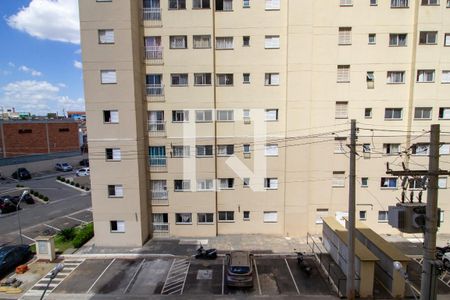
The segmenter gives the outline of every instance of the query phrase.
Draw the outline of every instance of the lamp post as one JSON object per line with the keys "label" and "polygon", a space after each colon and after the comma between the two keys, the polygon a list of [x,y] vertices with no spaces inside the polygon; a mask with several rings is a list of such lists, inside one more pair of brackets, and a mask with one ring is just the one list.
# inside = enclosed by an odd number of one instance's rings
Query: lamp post
{"label": "lamp post", "polygon": [[22,246],[23,244],[23,239],[21,231],[20,215],[19,206],[25,195],[27,195],[29,193],[26,189],[21,195],[17,204],[16,207],[18,221],[19,233],[21,244]]}
{"label": "lamp post", "polygon": [[42,300],[43,299],[48,288],[53,279],[57,276],[58,273],[64,269],[64,264],[60,263],[54,267],[50,273],[50,279],[45,288],[42,295],[41,296],[40,300]]}
{"label": "lamp post", "polygon": [[394,270],[400,273],[403,278],[404,278],[406,285],[408,285],[411,290],[412,295],[413,295],[415,300],[419,300],[418,299],[415,293],[415,292],[412,287],[412,283],[409,280],[407,271],[404,269],[402,263],[398,261],[394,261],[393,264]]}

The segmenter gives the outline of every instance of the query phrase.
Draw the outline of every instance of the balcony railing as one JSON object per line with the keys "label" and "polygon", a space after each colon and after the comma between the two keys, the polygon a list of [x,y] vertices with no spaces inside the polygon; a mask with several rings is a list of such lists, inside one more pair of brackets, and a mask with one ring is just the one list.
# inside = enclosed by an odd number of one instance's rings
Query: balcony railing
{"label": "balcony railing", "polygon": [[145,60],[146,60],[148,64],[155,65],[163,64],[163,47],[161,46],[146,46],[145,49]]}
{"label": "balcony railing", "polygon": [[167,158],[165,157],[150,157],[149,159],[150,171],[155,172],[167,172]]}
{"label": "balcony railing", "polygon": [[162,84],[148,84],[147,83],[146,88],[147,99],[152,102],[162,102],[165,100],[164,97],[164,85]]}
{"label": "balcony railing", "polygon": [[159,8],[144,8],[143,11],[143,15],[144,23],[146,26],[153,27],[161,27],[162,25],[162,20],[161,9]]}
{"label": "balcony railing", "polygon": [[152,200],[167,200],[168,198],[168,192],[163,190],[152,190],[151,194]]}
{"label": "balcony railing", "polygon": [[169,224],[167,223],[153,223],[153,231],[156,232],[168,233],[169,231]]}
{"label": "balcony railing", "polygon": [[166,134],[166,132],[165,121],[149,121],[148,124],[148,130],[150,135],[153,136],[165,136]]}

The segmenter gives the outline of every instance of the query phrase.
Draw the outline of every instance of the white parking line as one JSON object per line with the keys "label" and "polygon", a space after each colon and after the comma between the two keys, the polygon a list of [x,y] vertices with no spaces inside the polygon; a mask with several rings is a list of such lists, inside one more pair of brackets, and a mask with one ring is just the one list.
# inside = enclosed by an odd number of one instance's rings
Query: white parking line
{"label": "white parking line", "polygon": [[58,228],[47,224],[43,223],[43,225],[58,231],[60,231],[62,230]]}
{"label": "white parking line", "polygon": [[66,218],[80,222],[83,224],[87,222],[70,216],[65,216],[65,218]]}
{"label": "white parking line", "polygon": [[88,290],[86,293],[87,294],[89,294],[94,286],[100,279],[112,264],[115,262],[116,258],[114,258],[103,271],[98,277]]}
{"label": "white parking line", "polygon": [[22,235],[22,236],[34,242],[35,242],[37,241],[23,234]]}
{"label": "white parking line", "polygon": [[129,290],[136,277],[142,268],[144,263],[145,263],[146,259],[142,259],[141,263],[140,264],[136,270],[134,274],[128,284],[123,293],[125,294],[128,293]]}
{"label": "white parking line", "polygon": [[299,296],[300,294],[299,289],[292,273],[286,258],[284,259],[286,263],[286,265],[287,267],[291,277],[293,281],[295,287],[298,294]]}
{"label": "white parking line", "polygon": [[223,266],[222,271],[222,288],[221,293],[222,291],[222,295],[224,295],[225,275],[225,259],[222,259],[223,264],[221,265]]}
{"label": "white parking line", "polygon": [[259,295],[262,295],[261,287],[259,277],[257,266],[256,261],[254,258],[253,261],[255,268],[257,280],[258,287],[259,293]]}

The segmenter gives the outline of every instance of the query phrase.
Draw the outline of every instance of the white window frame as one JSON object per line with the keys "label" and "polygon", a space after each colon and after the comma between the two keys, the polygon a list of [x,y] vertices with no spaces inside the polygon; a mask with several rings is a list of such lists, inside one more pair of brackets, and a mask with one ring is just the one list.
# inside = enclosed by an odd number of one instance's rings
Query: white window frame
{"label": "white window frame", "polygon": [[266,223],[277,223],[278,221],[278,212],[276,211],[264,211],[263,216],[263,222]]}
{"label": "white window frame", "polygon": [[192,223],[192,213],[175,213],[175,224],[178,225],[191,225]]}
{"label": "white window frame", "polygon": [[[398,178],[396,177],[381,177],[380,186],[381,189],[397,189],[398,187]],[[395,182],[395,186],[391,186],[391,182]]]}
{"label": "white window frame", "polygon": [[172,122],[175,123],[182,123],[189,122],[189,110],[173,110],[172,113]]}
{"label": "white window frame", "polygon": [[418,70],[417,73],[416,81],[419,83],[433,83],[435,80],[435,70],[429,69],[425,70]]}
{"label": "white window frame", "polygon": [[[107,148],[106,147],[105,152],[106,161],[121,161],[121,152],[120,148]],[[109,150],[111,154],[111,158],[108,158],[108,154]]]}
{"label": "white window frame", "polygon": [[250,84],[251,79],[250,78],[250,73],[243,73],[243,84]]}
{"label": "white window frame", "polygon": [[194,85],[197,86],[208,86],[212,85],[212,74],[210,73],[194,73]]}
{"label": "white window frame", "polygon": [[371,108],[365,108],[364,114],[364,118],[367,119],[371,119],[372,117],[373,109]]}
{"label": "white window frame", "polygon": [[[191,181],[189,180],[181,180],[175,179],[174,182],[174,191],[177,192],[187,192],[191,191]],[[176,182],[181,182],[181,189],[178,188]]]}
{"label": "white window frame", "polygon": [[277,109],[265,109],[265,121],[271,122],[278,121],[279,119],[279,110]]}
{"label": "white window frame", "polygon": [[[403,108],[385,108],[385,112],[384,117],[385,120],[402,120],[403,116]],[[400,111],[400,116],[398,117],[395,115],[399,112],[397,111]]]}
{"label": "white window frame", "polygon": [[338,65],[337,68],[337,83],[349,83],[350,81],[350,70],[351,66],[349,65]]}
{"label": "white window frame", "polygon": [[447,189],[447,177],[439,177],[438,180],[438,188],[441,189]]}
{"label": "white window frame", "polygon": [[[407,40],[408,36],[407,33],[390,33],[389,36],[389,46],[392,47],[406,47],[407,45]],[[403,37],[404,35],[404,39],[402,39],[399,37]]]}
{"label": "white window frame", "polygon": [[219,50],[230,50],[234,49],[234,37],[230,36],[226,36],[222,37],[216,37],[216,49]]}
{"label": "white window frame", "polygon": [[195,111],[196,117],[196,122],[199,123],[209,123],[213,121],[213,114],[212,110],[197,110]]}
{"label": "white window frame", "polygon": [[391,8],[408,8],[409,6],[409,0],[391,0]]}
{"label": "white window frame", "polygon": [[419,36],[419,45],[437,45],[438,41],[438,32],[436,31],[420,31]]}
{"label": "white window frame", "polygon": [[359,211],[359,220],[363,220],[361,221],[367,220],[367,212],[366,210],[363,210]]}
{"label": "white window frame", "polygon": [[[117,184],[112,184],[114,185],[109,185],[107,186],[108,194],[108,198],[123,198],[124,196],[124,190],[123,185]],[[111,192],[111,188],[115,189],[114,190],[114,194],[110,193]]]}
{"label": "white window frame", "polygon": [[388,71],[387,74],[387,83],[390,84],[404,84],[405,82],[405,71]]}
{"label": "white window frame", "polygon": [[224,73],[220,74],[216,74],[216,85],[219,86],[233,86],[234,84],[234,75],[231,73]]}
{"label": "white window frame", "polygon": [[187,49],[188,47],[187,40],[187,36],[185,35],[174,35],[169,37],[169,41],[170,49]]}
{"label": "white window frame", "polygon": [[[110,223],[110,232],[113,233],[125,233],[125,221],[119,220],[111,220]],[[115,222],[115,225],[116,229],[114,230],[112,229],[113,225],[113,222]]]}
{"label": "white window frame", "polygon": [[368,186],[368,182],[369,178],[367,177],[362,177],[361,180],[361,187],[363,188],[367,188]]}
{"label": "white window frame", "polygon": [[[119,114],[118,110],[105,110],[103,111],[103,115],[104,123],[107,124],[118,124],[119,122]],[[110,119],[109,121],[105,119],[105,113],[109,113],[110,117]]]}
{"label": "white window frame", "polygon": [[115,33],[113,29],[99,29],[98,32],[98,43],[101,44],[114,44],[115,42]]}
{"label": "white window frame", "polygon": [[335,137],[335,146],[334,153],[337,154],[344,154],[346,153],[345,148],[345,146],[347,138],[345,137]]}
{"label": "white window frame", "polygon": [[280,84],[280,73],[265,73],[265,86],[279,86]]}
{"label": "white window frame", "polygon": [[[196,145],[196,157],[212,157],[214,154],[213,146],[211,145]],[[209,151],[206,150],[210,149],[211,154],[208,154]]]}
{"label": "white window frame", "polygon": [[369,33],[368,36],[368,44],[371,45],[375,45],[376,43],[376,34],[374,33]]}
{"label": "white window frame", "polygon": [[401,151],[401,144],[397,143],[387,143],[383,144],[383,151],[384,155],[398,155]]}
{"label": "white window frame", "polygon": [[265,178],[264,181],[264,188],[267,190],[277,190],[279,186],[279,183],[278,178]]}
{"label": "white window frame", "polygon": [[450,83],[450,70],[443,70],[442,72],[441,79],[441,83],[446,84]]}
{"label": "white window frame", "polygon": [[346,178],[345,175],[345,171],[335,171],[333,172],[332,187],[335,188],[341,188],[345,187],[345,182]]}
{"label": "white window frame", "polygon": [[173,145],[172,148],[173,157],[176,158],[181,158],[190,157],[190,146],[188,145]]}
{"label": "white window frame", "polygon": [[[235,186],[235,179],[233,178],[219,178],[218,181],[219,182],[218,186],[220,190],[234,190]],[[231,182],[231,187],[230,185]]]}
{"label": "white window frame", "polygon": [[117,84],[117,74],[116,70],[112,69],[108,70],[100,70],[101,85],[102,84]]}
{"label": "white window frame", "polygon": [[265,0],[265,10],[280,10],[280,0]]}
{"label": "white window frame", "polygon": [[349,6],[353,6],[353,0],[340,0],[340,6],[342,7]]}
{"label": "white window frame", "polygon": [[[185,87],[189,85],[189,77],[188,73],[172,73],[171,76],[171,86],[174,87]],[[174,83],[174,79],[178,79],[178,83]]]}
{"label": "white window frame", "polygon": [[428,120],[432,119],[432,107],[415,107],[414,114],[414,119],[417,120]]}
{"label": "white window frame", "polygon": [[265,156],[273,156],[271,157],[277,156],[279,155],[279,151],[278,144],[266,144],[265,147]]}
{"label": "white window frame", "polygon": [[233,144],[223,144],[221,145],[217,145],[217,156],[230,156],[234,155],[235,151],[234,146]]}
{"label": "white window frame", "polygon": [[279,49],[280,47],[280,36],[278,35],[266,35],[265,38],[265,49]]}
{"label": "white window frame", "polygon": [[212,179],[198,179],[197,182],[197,191],[213,191],[215,190],[214,185],[214,180]]}
{"label": "white window frame", "polygon": [[444,45],[445,47],[449,47],[450,45],[450,33],[445,33],[444,36]]}
{"label": "white window frame", "polygon": [[193,38],[193,48],[196,49],[210,49],[211,47],[211,35],[194,35]]}
{"label": "white window frame", "polygon": [[217,110],[216,115],[216,120],[219,122],[233,122],[234,120],[234,110]]}
{"label": "white window frame", "polygon": [[450,120],[450,107],[440,107],[439,110],[439,120]]}
{"label": "white window frame", "polygon": [[[378,211],[378,222],[381,223],[387,223],[388,221],[388,211]],[[383,216],[383,218],[379,218],[381,217]]]}
{"label": "white window frame", "polygon": [[338,30],[338,45],[351,45],[352,43],[352,27],[339,27]]}
{"label": "white window frame", "polygon": [[[199,225],[204,224],[214,224],[214,213],[197,213],[197,222]],[[208,220],[209,219],[211,220]]]}
{"label": "white window frame", "polygon": [[348,117],[348,102],[346,101],[337,101],[335,104],[335,119],[347,119]]}
{"label": "white window frame", "polygon": [[193,10],[194,9],[210,9],[211,7],[211,0],[208,0],[208,4],[207,7],[204,7],[204,3],[202,2],[205,0],[193,0],[192,3]]}
{"label": "white window frame", "polygon": [[[235,215],[234,211],[218,211],[218,222],[234,222],[235,220]],[[225,218],[220,218],[223,216],[225,216]]]}
{"label": "white window frame", "polygon": [[243,144],[243,152],[244,156],[246,154],[251,154],[251,145],[249,144]]}

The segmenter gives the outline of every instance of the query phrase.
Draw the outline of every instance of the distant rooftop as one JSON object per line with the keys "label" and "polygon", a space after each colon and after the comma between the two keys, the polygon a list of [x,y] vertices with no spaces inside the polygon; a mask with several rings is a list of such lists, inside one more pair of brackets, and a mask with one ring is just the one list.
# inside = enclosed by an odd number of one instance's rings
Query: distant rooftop
{"label": "distant rooftop", "polygon": [[64,119],[36,119],[16,120],[12,119],[8,120],[1,120],[0,118],[0,124],[4,123],[5,124],[15,124],[40,123],[76,123],[76,121],[70,118],[66,118]]}

